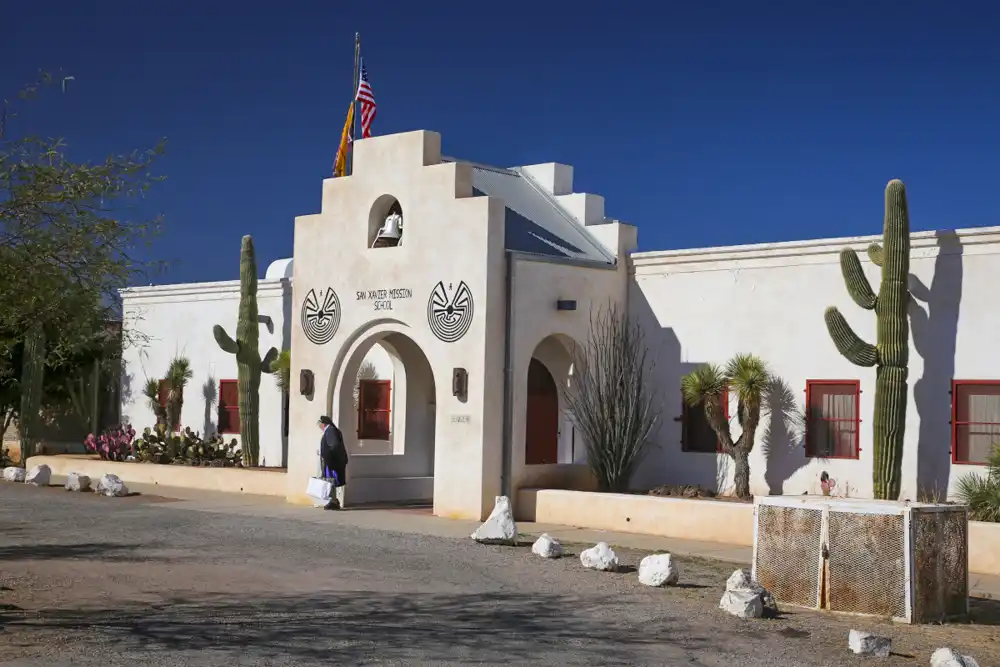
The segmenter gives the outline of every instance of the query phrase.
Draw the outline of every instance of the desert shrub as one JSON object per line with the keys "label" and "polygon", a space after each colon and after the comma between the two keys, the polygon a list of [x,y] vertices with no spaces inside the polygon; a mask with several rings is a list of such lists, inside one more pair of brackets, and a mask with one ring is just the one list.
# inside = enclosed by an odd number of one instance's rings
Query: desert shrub
{"label": "desert shrub", "polygon": [[968,473],[959,478],[956,495],[961,502],[969,506],[969,517],[973,520],[991,522],[1000,522],[1000,445],[995,445],[988,460],[988,467],[986,477],[976,473]]}

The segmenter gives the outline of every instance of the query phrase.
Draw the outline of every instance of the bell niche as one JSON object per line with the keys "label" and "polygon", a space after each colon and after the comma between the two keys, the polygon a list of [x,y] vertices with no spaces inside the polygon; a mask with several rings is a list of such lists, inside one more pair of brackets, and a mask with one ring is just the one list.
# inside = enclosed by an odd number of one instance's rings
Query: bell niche
{"label": "bell niche", "polygon": [[388,248],[402,245],[404,223],[402,208],[398,201],[393,197],[385,194],[377,199],[370,212],[369,221],[368,248]]}

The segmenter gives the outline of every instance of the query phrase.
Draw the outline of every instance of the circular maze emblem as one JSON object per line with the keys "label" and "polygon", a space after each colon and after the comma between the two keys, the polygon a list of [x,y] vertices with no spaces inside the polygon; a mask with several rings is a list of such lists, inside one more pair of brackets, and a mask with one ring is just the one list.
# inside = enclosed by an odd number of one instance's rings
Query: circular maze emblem
{"label": "circular maze emblem", "polygon": [[474,303],[472,293],[464,281],[458,283],[457,288],[451,283],[446,286],[441,280],[434,288],[428,302],[427,311],[428,323],[431,330],[437,338],[446,343],[453,343],[462,338],[470,328],[474,314]]}
{"label": "circular maze emblem", "polygon": [[340,325],[341,310],[340,303],[336,293],[331,287],[318,292],[314,289],[310,289],[302,305],[301,316],[301,324],[307,339],[317,345],[322,345],[331,341]]}

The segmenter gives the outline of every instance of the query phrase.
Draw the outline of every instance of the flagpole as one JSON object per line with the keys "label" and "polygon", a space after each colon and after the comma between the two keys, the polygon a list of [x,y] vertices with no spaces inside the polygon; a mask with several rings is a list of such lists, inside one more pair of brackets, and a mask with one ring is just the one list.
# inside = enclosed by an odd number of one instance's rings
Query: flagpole
{"label": "flagpole", "polygon": [[351,129],[352,144],[349,147],[347,170],[348,175],[353,173],[353,142],[356,138],[356,131],[357,119],[356,112],[357,100],[356,100],[359,81],[360,45],[360,33],[356,32],[355,39],[354,67],[352,97],[352,107],[355,111]]}

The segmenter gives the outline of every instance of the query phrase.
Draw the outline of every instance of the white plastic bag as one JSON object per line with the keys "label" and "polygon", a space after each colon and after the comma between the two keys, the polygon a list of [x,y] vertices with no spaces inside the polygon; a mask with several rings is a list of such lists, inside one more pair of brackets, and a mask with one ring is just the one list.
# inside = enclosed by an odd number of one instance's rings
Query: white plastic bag
{"label": "white plastic bag", "polygon": [[311,477],[308,482],[306,493],[309,497],[313,499],[315,507],[326,507],[330,502],[333,495],[333,484],[325,479],[316,477]]}

